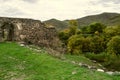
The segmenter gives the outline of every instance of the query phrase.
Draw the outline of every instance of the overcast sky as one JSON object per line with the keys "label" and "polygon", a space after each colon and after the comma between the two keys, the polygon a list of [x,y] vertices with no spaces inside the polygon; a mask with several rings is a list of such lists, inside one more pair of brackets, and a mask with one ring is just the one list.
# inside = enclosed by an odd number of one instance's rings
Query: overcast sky
{"label": "overcast sky", "polygon": [[103,12],[115,12],[120,13],[120,0],[0,0],[0,16],[3,17],[14,17],[29,18],[38,19],[44,21],[42,20],[47,20],[53,18],[60,19],[58,20],[74,19],[86,16],[86,15],[90,15],[99,14]]}

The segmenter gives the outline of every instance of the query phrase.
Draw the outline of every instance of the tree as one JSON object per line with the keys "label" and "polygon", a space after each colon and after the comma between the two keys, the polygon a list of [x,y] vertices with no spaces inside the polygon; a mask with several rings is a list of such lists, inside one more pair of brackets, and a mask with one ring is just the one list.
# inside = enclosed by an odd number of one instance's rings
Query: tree
{"label": "tree", "polygon": [[60,40],[66,45],[67,45],[67,42],[70,36],[69,35],[69,30],[67,29],[60,31],[58,35],[59,35]]}
{"label": "tree", "polygon": [[78,54],[82,53],[82,44],[84,37],[83,37],[80,35],[74,35],[70,37],[68,41],[67,48],[69,53],[70,52],[72,54]]}
{"label": "tree", "polygon": [[70,20],[69,23],[70,27],[67,29],[63,30],[59,32],[59,37],[61,41],[62,39],[62,41],[66,46],[68,42],[68,40],[71,36],[76,34],[80,34],[80,30],[77,29],[77,27],[78,25],[76,20]]}
{"label": "tree", "polygon": [[89,33],[88,28],[90,26],[83,26],[81,29],[82,34],[88,34]]}
{"label": "tree", "polygon": [[106,36],[106,37],[110,38],[117,35],[120,35],[120,26],[111,26],[113,27],[109,27],[105,28],[104,32]]}
{"label": "tree", "polygon": [[92,39],[91,38],[90,48],[90,52],[93,52],[97,54],[101,52],[105,51],[105,46],[106,48],[105,44],[106,46],[104,39],[100,36],[94,35],[96,36],[91,37]]}
{"label": "tree", "polygon": [[104,28],[106,27],[106,26],[100,23],[95,22],[95,23],[90,24],[88,28],[88,31],[90,34],[94,34],[97,30],[97,32],[102,33]]}
{"label": "tree", "polygon": [[69,35],[71,36],[76,34],[78,26],[78,24],[77,20],[70,20],[69,23],[70,27],[69,28]]}
{"label": "tree", "polygon": [[118,55],[119,53],[120,55],[120,36],[116,36],[112,37],[112,39],[108,42],[107,47],[108,54],[109,53]]}
{"label": "tree", "polygon": [[70,37],[68,41],[68,46],[67,44],[68,52],[70,52],[72,54],[81,54],[79,53],[89,52],[90,50],[90,46],[91,38],[86,38],[80,35],[74,35]]}

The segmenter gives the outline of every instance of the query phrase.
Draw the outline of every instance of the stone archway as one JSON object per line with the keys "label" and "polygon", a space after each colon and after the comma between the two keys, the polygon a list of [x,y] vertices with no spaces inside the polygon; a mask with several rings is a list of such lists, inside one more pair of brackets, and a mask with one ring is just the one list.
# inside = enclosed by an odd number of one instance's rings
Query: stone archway
{"label": "stone archway", "polygon": [[14,24],[8,22],[4,22],[2,26],[1,27],[2,35],[1,33],[2,37],[2,40],[5,41],[14,41],[14,35],[15,37],[14,30]]}

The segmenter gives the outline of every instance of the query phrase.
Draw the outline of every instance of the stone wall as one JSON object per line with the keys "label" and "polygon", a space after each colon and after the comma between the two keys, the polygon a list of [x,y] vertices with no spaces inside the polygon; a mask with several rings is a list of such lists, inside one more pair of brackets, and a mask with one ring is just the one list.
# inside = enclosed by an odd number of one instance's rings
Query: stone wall
{"label": "stone wall", "polygon": [[56,32],[55,28],[51,27],[51,28],[45,26],[41,21],[37,20],[30,19],[16,18],[12,18],[0,17],[0,41],[12,41],[25,42],[27,44],[33,44],[44,47],[50,47],[54,49],[58,49],[56,48],[61,46],[59,45],[61,44],[57,36],[57,32]]}

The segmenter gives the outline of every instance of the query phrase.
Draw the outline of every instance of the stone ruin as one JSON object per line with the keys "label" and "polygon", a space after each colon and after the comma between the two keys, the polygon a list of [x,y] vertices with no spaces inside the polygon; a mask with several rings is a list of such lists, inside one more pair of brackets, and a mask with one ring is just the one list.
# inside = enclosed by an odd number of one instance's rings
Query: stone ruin
{"label": "stone ruin", "polygon": [[0,42],[7,41],[11,41],[24,42],[26,44],[32,44],[37,45],[43,47],[48,47],[56,50],[59,46],[60,48],[60,42],[57,36],[57,33],[54,27],[46,27],[45,24],[38,20],[29,19],[19,18],[12,18],[0,17]]}

